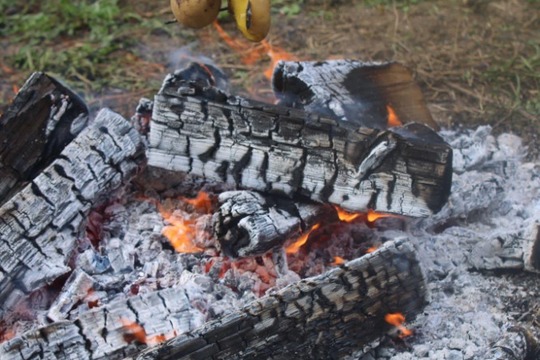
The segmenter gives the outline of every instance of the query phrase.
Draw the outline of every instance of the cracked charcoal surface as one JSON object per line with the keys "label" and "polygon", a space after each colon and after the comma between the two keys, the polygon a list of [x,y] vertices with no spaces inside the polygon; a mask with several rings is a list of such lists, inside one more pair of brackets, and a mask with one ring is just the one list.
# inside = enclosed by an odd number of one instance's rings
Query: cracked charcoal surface
{"label": "cracked charcoal surface", "polygon": [[[148,157],[149,165],[165,169],[184,172],[216,181],[222,181],[238,187],[294,197],[302,197],[325,203],[330,202],[351,211],[364,211],[369,208],[381,211],[414,216],[426,216],[438,211],[448,197],[451,173],[451,149],[432,131],[423,125],[411,124],[399,130],[380,131],[366,128],[358,129],[356,125],[316,116],[296,109],[283,108],[253,102],[220,93],[209,93],[190,84],[177,83],[178,79],[171,75],[164,81],[164,86],[155,98],[153,117],[150,127]],[[188,95],[179,95],[177,88],[191,90]]]}
{"label": "cracked charcoal surface", "polygon": [[67,264],[90,209],[123,185],[134,175],[140,161],[141,149],[140,137],[124,118],[108,110],[102,110],[98,115],[94,124],[83,130],[79,137],[67,146],[58,158],[27,186],[13,197],[0,208],[0,313],[14,308],[22,298],[71,270]]}

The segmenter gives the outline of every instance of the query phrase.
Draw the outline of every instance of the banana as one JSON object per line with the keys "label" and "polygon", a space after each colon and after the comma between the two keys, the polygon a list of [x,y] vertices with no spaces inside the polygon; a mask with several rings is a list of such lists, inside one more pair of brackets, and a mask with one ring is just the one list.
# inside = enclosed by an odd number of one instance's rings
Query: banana
{"label": "banana", "polygon": [[229,9],[233,14],[238,28],[247,39],[251,41],[256,42],[263,40],[265,38],[269,31],[271,21],[270,18],[270,0],[229,0]]}

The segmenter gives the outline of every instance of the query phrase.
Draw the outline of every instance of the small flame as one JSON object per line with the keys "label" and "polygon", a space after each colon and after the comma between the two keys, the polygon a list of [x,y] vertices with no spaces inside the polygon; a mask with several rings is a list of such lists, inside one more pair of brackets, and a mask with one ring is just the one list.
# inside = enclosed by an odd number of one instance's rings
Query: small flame
{"label": "small flame", "polygon": [[274,69],[278,62],[282,60],[285,61],[294,61],[299,60],[295,56],[278,47],[273,46],[264,39],[261,44],[265,50],[267,55],[271,58],[271,63],[269,66],[264,72],[265,77],[269,80],[273,79],[272,78]]}
{"label": "small flame", "polygon": [[18,93],[20,89],[17,85],[14,84],[12,87],[12,90],[14,94],[18,94]]}
{"label": "small flame", "polygon": [[373,223],[379,219],[381,218],[394,217],[400,217],[397,215],[384,213],[380,213],[369,209],[367,213],[367,220],[369,223]]}
{"label": "small flame", "polygon": [[197,211],[206,213],[210,213],[212,210],[212,202],[210,198],[209,194],[203,191],[199,191],[199,192],[195,198],[191,199],[187,198],[183,198],[182,200],[187,203],[188,203],[194,207]]}
{"label": "small flame", "polygon": [[350,222],[354,220],[360,216],[362,214],[358,213],[350,213],[336,206],[335,207],[338,217],[342,222]]}
{"label": "small flame", "polygon": [[375,246],[372,246],[370,247],[366,250],[366,253],[371,253],[377,250],[379,248]]}
{"label": "small flame", "polygon": [[391,325],[396,326],[399,331],[399,336],[400,338],[404,338],[413,335],[413,333],[410,329],[406,328],[403,324],[405,321],[405,316],[401,313],[389,313],[385,315],[385,321]]}
{"label": "small flame", "polygon": [[278,61],[282,60],[289,61],[298,60],[295,56],[278,47],[271,45],[268,41],[263,40],[258,44],[254,45],[254,44],[245,40],[235,39],[230,36],[221,26],[216,20],[213,24],[221,38],[226,44],[241,55],[242,61],[245,65],[253,65],[263,57],[263,55],[267,55],[271,61],[269,67],[264,71],[264,75],[269,81],[272,77],[274,68]]}
{"label": "small flame", "polygon": [[171,216],[165,219],[172,225],[165,226],[162,231],[162,234],[168,239],[175,250],[180,253],[194,253],[203,251],[204,250],[193,244],[192,239],[195,235],[194,222],[188,220],[176,218],[175,216]]}
{"label": "small flame", "polygon": [[129,343],[133,342],[135,340],[146,345],[147,341],[147,336],[146,332],[143,327],[139,324],[135,322],[125,319],[120,319],[125,332],[124,337],[125,341]]}
{"label": "small flame", "polygon": [[335,266],[341,265],[345,263],[345,259],[341,258],[343,257],[335,256],[334,258],[334,262],[333,260],[332,265],[337,265]]}
{"label": "small flame", "polygon": [[297,241],[290,245],[286,248],[286,253],[289,254],[297,253],[300,248],[306,243],[309,237],[309,236],[312,232],[320,227],[320,224],[316,223],[318,224],[313,225],[310,230],[302,235]]}
{"label": "small flame", "polygon": [[389,105],[386,106],[388,115],[387,122],[387,126],[390,127],[402,126],[403,125],[402,123],[395,112],[395,110]]}
{"label": "small flame", "polygon": [[124,332],[124,340],[129,343],[133,342],[135,340],[143,344],[146,344],[150,346],[154,346],[167,340],[177,335],[176,331],[174,330],[169,334],[160,334],[152,336],[148,336],[143,326],[142,326],[136,322],[125,319],[120,319],[123,327]]}

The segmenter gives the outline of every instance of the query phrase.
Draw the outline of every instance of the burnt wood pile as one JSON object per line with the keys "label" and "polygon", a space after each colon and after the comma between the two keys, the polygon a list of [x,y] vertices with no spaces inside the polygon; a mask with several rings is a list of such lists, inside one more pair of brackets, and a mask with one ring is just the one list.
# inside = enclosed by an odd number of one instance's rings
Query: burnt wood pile
{"label": "burnt wood pile", "polygon": [[[302,359],[311,354],[343,356],[385,334],[390,326],[383,321],[385,313],[401,312],[412,318],[423,308],[427,300],[425,279],[413,247],[404,238],[390,241],[373,253],[351,261],[327,273],[292,284],[197,330],[189,325],[194,315],[184,288],[170,288],[117,300],[68,319],[67,312],[95,286],[93,278],[73,266],[79,239],[85,236],[89,213],[115,195],[130,188],[133,179],[144,169],[158,168],[227,184],[238,190],[219,194],[219,206],[213,217],[213,232],[220,242],[222,252],[230,256],[251,256],[282,248],[284,242],[322,220],[337,220],[335,205],[352,212],[372,210],[413,217],[428,216],[438,212],[449,198],[452,178],[452,150],[435,131],[436,126],[423,105],[421,95],[406,70],[397,64],[381,65],[344,61],[333,63],[285,63],[277,67],[274,86],[282,104],[269,105],[230,95],[218,86],[222,79],[196,64],[167,77],[154,102],[147,140],[144,136],[146,124],[130,122],[108,109],[101,110],[92,121],[83,102],[60,83],[41,73],[33,74],[0,121],[0,316],[5,317],[25,299],[64,276],[64,292],[54,301],[47,315],[50,324],[26,332],[0,345],[0,358],[77,358],[100,359],[133,356],[140,358],[257,358],[261,353],[267,358],[284,358],[292,352]],[[145,336],[171,340],[135,356],[144,346],[125,335],[127,324],[146,323]],[[365,88],[352,85],[351,79],[366,70],[372,84]],[[390,104],[405,125],[387,129]],[[344,95],[328,101],[325,97],[337,89]],[[370,87],[378,90],[376,99],[365,97]],[[352,107],[353,103],[372,110],[362,112]],[[325,74],[336,81],[321,82]],[[346,81],[339,74],[348,74]]]}

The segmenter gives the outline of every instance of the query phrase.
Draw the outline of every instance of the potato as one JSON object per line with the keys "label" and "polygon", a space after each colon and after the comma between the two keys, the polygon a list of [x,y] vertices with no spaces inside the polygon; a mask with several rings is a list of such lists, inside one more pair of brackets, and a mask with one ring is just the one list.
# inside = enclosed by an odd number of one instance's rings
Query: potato
{"label": "potato", "polygon": [[174,15],[178,22],[188,27],[198,29],[211,24],[217,17],[220,10],[221,0],[170,0],[171,8]]}

